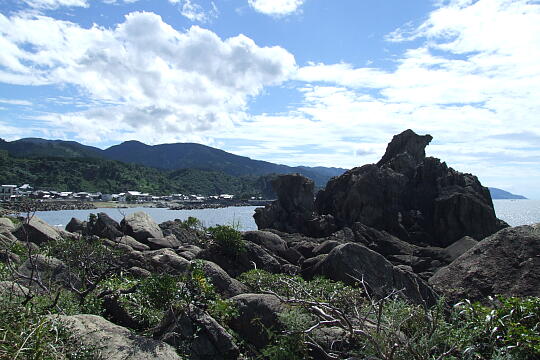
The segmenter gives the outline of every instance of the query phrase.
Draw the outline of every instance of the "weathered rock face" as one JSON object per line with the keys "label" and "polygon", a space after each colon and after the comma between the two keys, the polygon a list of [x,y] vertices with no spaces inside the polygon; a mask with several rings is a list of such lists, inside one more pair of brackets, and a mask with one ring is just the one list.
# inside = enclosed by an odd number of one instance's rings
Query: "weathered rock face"
{"label": "weathered rock face", "polygon": [[354,243],[348,243],[336,247],[326,256],[320,254],[320,260],[313,266],[312,275],[322,275],[330,279],[338,281],[342,281],[349,284],[356,284],[359,280],[363,279],[372,293],[376,296],[383,297],[389,294],[394,290],[401,290],[404,297],[413,302],[418,303],[426,302],[427,304],[432,305],[436,302],[437,296],[428,284],[414,274],[403,270],[394,266],[381,255],[360,244]]}
{"label": "weathered rock face", "polygon": [[459,173],[437,159],[425,157],[425,147],[431,140],[431,135],[420,136],[408,130],[394,137],[381,161],[375,165],[367,165],[350,170],[341,176],[330,180],[325,189],[318,194],[315,204],[316,210],[320,215],[330,214],[339,226],[350,226],[357,222],[381,230],[385,230],[405,241],[419,244],[445,247],[465,236],[470,236],[478,240],[490,235],[505,226],[496,216],[488,189],[482,186],[474,175]]}
{"label": "weathered rock face", "polygon": [[39,245],[52,241],[61,240],[61,236],[58,230],[48,224],[36,216],[34,216],[27,222],[25,222],[15,230],[13,234],[21,241],[30,241]]}
{"label": "weathered rock face", "polygon": [[193,306],[189,306],[185,311],[173,310],[168,311],[155,331],[153,336],[175,347],[187,349],[187,354],[190,359],[199,360],[212,359],[221,360],[228,360],[237,359],[239,355],[239,350],[234,341],[233,337],[214,319],[204,311]]}
{"label": "weathered rock face", "polygon": [[130,235],[138,241],[145,243],[148,238],[163,238],[163,234],[160,228],[152,219],[149,215],[143,212],[136,212],[128,215],[122,220],[121,225],[122,229],[124,229],[125,234]]}
{"label": "weathered rock face", "polygon": [[272,181],[272,185],[279,199],[267,207],[256,209],[254,217],[257,224],[260,229],[265,229],[269,228],[291,233],[298,232],[305,233],[307,230],[307,222],[314,217],[314,182],[298,174],[292,175],[281,175],[277,177]]}
{"label": "weathered rock face", "polygon": [[120,224],[106,214],[106,213],[101,212],[97,214],[97,218],[94,224],[91,224],[89,230],[91,235],[94,235],[112,240],[122,236],[123,234],[121,230]]}
{"label": "weathered rock face", "polygon": [[473,300],[480,300],[490,295],[499,294],[510,296],[540,296],[540,223],[534,225],[509,228],[500,231],[483,240],[459,257],[449,265],[439,270],[428,281],[451,300],[456,301],[466,298]]}
{"label": "weathered rock face", "polygon": [[99,350],[103,358],[114,360],[134,360],[151,359],[174,360],[181,359],[173,347],[160,341],[132,334],[128,329],[114,324],[101,317],[93,315],[76,315],[72,316],[58,316],[60,322],[66,325],[81,342],[84,346],[94,347]]}

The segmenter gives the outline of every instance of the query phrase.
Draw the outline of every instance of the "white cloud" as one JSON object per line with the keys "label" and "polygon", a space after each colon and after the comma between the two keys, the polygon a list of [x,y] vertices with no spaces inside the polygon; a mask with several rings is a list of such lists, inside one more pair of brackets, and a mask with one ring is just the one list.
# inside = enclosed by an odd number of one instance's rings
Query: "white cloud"
{"label": "white cloud", "polygon": [[283,16],[291,14],[297,11],[303,4],[306,0],[248,0],[249,5],[256,11],[267,15],[276,16]]}
{"label": "white cloud", "polygon": [[39,9],[55,9],[61,7],[88,7],[89,5],[87,0],[23,0],[26,4],[34,8]]}
{"label": "white cloud", "polygon": [[199,4],[192,0],[169,0],[172,4],[181,3],[180,13],[185,17],[194,22],[199,22],[203,23],[208,22],[212,19],[217,17],[219,12],[214,2],[211,2],[211,8],[207,10]]}
{"label": "white cloud", "polygon": [[0,98],[0,103],[2,103],[10,105],[29,106],[33,105],[32,104],[32,102],[26,100],[12,99]]}
{"label": "white cloud", "polygon": [[141,140],[174,134],[177,140],[197,132],[204,132],[216,126],[229,126],[243,117],[247,99],[260,93],[264,86],[278,84],[289,78],[296,67],[294,57],[281,47],[259,47],[248,37],[241,35],[223,40],[211,31],[195,26],[184,32],[177,31],[153,13],[138,13],[127,14],[125,21],[112,29],[96,26],[85,28],[70,22],[56,20],[46,16],[8,17],[0,15],[0,39],[6,45],[0,59],[0,81],[22,84],[71,84],[76,86],[92,100],[108,104],[75,113],[43,115],[42,119],[50,125],[65,129],[87,139],[117,136],[122,131],[139,135]]}

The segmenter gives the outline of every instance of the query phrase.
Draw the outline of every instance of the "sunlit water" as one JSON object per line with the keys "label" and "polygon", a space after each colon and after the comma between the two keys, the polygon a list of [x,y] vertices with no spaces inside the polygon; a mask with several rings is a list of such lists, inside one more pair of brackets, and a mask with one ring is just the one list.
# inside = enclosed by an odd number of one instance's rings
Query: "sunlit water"
{"label": "sunlit water", "polygon": [[[179,219],[184,220],[191,216],[195,217],[201,220],[205,226],[212,226],[218,224],[236,224],[241,231],[254,230],[258,229],[253,218],[255,206],[250,206],[246,207],[232,207],[216,209],[184,210],[173,210],[158,208],[131,208],[121,209],[107,208],[88,210],[69,210],[38,212],[35,214],[51,225],[64,227],[69,221],[73,217],[83,220],[87,220],[90,213],[104,212],[119,222],[126,215],[138,211],[143,211],[147,213],[158,223],[170,220]],[[540,200],[494,200],[493,202],[497,216],[512,226],[537,223],[540,222]]]}
{"label": "sunlit water", "polygon": [[540,200],[493,200],[494,205],[497,217],[505,221],[512,226],[531,224],[540,222]]}
{"label": "sunlit water", "polygon": [[233,225],[238,226],[240,230],[244,231],[257,229],[253,216],[256,206],[248,206],[244,207],[231,207],[215,209],[179,210],[172,210],[160,208],[124,208],[120,209],[110,208],[104,208],[88,210],[71,210],[49,211],[40,211],[35,214],[49,224],[63,227],[74,217],[81,220],[88,220],[89,214],[94,213],[103,212],[117,221],[121,221],[124,216],[139,211],[144,211],[158,223],[176,219],[184,220],[191,216],[200,219],[205,226],[212,226],[218,224]]}

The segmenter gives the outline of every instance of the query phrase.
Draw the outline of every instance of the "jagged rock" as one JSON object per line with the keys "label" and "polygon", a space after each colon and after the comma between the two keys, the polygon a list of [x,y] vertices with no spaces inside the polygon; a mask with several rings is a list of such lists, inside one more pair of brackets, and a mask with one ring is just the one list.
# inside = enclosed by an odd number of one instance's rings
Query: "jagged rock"
{"label": "jagged rock", "polygon": [[145,269],[135,266],[132,267],[128,269],[128,271],[129,274],[137,278],[146,278],[151,276],[152,274],[151,272]]}
{"label": "jagged rock", "polygon": [[405,241],[424,245],[447,246],[465,236],[481,239],[501,229],[505,224],[496,218],[488,189],[482,186],[475,176],[457,172],[435,158],[426,158],[424,149],[431,139],[430,135],[420,136],[409,130],[393,137],[385,154],[379,163],[355,168],[336,178],[331,179],[324,190],[320,191],[315,202],[316,212],[321,215],[328,214],[333,216],[339,226],[350,226],[358,222],[377,229],[386,231]]}
{"label": "jagged rock", "polygon": [[74,217],[72,217],[68,224],[65,226],[66,231],[73,233],[81,233],[83,234],[87,232],[87,230],[88,222],[84,221],[82,221]]}
{"label": "jagged rock", "polygon": [[145,251],[150,250],[150,246],[143,244],[136,240],[132,237],[127,235],[123,235],[125,236],[118,237],[113,241],[116,243],[123,244],[128,246],[135,250],[140,251]]}
{"label": "jagged rock", "polygon": [[207,277],[214,286],[217,291],[223,296],[227,298],[231,297],[247,292],[247,287],[239,281],[231,277],[218,265],[210,261],[202,260],[201,263],[202,269]]}
{"label": "jagged rock", "polygon": [[327,254],[337,246],[342,244],[340,242],[333,240],[327,240],[322,243],[314,248],[313,248],[312,252],[314,256],[317,256],[323,254]]}
{"label": "jagged rock", "polygon": [[367,284],[371,292],[376,296],[380,297],[385,296],[394,290],[402,290],[402,295],[409,300],[415,303],[425,303],[432,305],[436,302],[437,296],[428,284],[414,274],[402,270],[394,266],[381,255],[358,243],[349,243],[347,244],[339,245],[314,266],[313,274],[322,275],[330,279],[344,282],[348,284],[354,284],[359,280],[363,279]]}
{"label": "jagged rock", "polygon": [[244,339],[258,349],[261,349],[269,343],[270,339],[269,331],[277,333],[284,327],[280,320],[278,314],[284,311],[284,307],[276,296],[268,294],[242,294],[231,298],[231,301],[235,302],[238,310],[238,316],[231,320],[230,327]]}
{"label": "jagged rock", "polygon": [[138,241],[145,243],[148,238],[163,238],[163,234],[159,226],[153,221],[149,215],[143,212],[137,212],[128,215],[121,221],[121,228],[124,230],[125,234],[130,235]]}
{"label": "jagged rock", "polygon": [[221,325],[206,312],[194,306],[190,305],[187,309],[172,309],[167,312],[159,325],[154,331],[154,337],[178,348],[185,349],[190,359],[199,360],[209,359],[224,360],[230,360],[237,359],[240,353],[239,349],[235,343],[233,338]]}
{"label": "jagged rock", "polygon": [[149,238],[145,241],[151,249],[154,250],[165,248],[169,248],[174,249],[178,248],[183,245],[182,244],[181,242],[177,240],[175,236],[172,234],[162,238]]}
{"label": "jagged rock", "polygon": [[101,317],[94,315],[75,315],[73,316],[63,316],[53,317],[70,329],[70,330],[83,345],[98,349],[103,358],[113,360],[145,360],[149,359],[172,360],[180,360],[181,358],[176,352],[174,348],[167,344],[153,339],[133,334],[128,329],[114,324]]}
{"label": "jagged rock", "polygon": [[271,183],[279,199],[264,208],[257,208],[254,217],[259,229],[265,229],[269,228],[291,233],[297,232],[302,233],[307,233],[307,221],[314,219],[314,182],[298,174],[293,174],[289,175],[278,175]]}
{"label": "jagged rock", "polygon": [[197,245],[204,241],[207,235],[203,232],[195,229],[187,228],[185,226],[181,220],[175,220],[173,221],[167,221],[159,224],[159,226],[165,236],[170,235],[174,235],[182,244],[186,244]]}
{"label": "jagged rock", "polygon": [[197,258],[211,261],[215,263],[225,270],[230,276],[235,277],[245,272],[255,268],[265,270],[274,273],[280,272],[281,266],[278,260],[271,254],[262,247],[252,242],[245,242],[244,250],[233,256],[224,252],[219,246],[212,246],[202,251],[198,254]]}
{"label": "jagged rock", "polygon": [[380,254],[384,256],[397,255],[412,255],[417,247],[402,240],[384,231],[380,231],[376,229],[366,226],[361,223],[355,223],[352,228],[354,235],[354,241],[361,243]]}
{"label": "jagged rock", "polygon": [[39,245],[52,241],[57,241],[62,239],[58,230],[48,224],[36,216],[35,215],[27,222],[23,222],[13,233],[18,239],[24,242],[29,241]]}
{"label": "jagged rock", "polygon": [[89,224],[89,228],[90,234],[98,236],[101,238],[105,238],[113,240],[124,235],[121,229],[120,224],[106,214],[106,213],[101,212],[97,214],[97,217],[94,223]]}
{"label": "jagged rock", "polygon": [[430,278],[429,282],[450,300],[455,301],[466,298],[473,300],[481,300],[490,295],[499,294],[509,296],[540,296],[540,223],[533,225],[527,225],[504,229],[483,240],[460,256],[449,265],[440,269]]}

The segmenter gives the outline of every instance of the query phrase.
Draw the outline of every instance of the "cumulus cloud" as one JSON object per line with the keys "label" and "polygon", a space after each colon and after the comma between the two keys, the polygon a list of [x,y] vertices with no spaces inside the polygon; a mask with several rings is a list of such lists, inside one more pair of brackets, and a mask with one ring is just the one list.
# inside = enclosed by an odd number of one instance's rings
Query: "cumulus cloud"
{"label": "cumulus cloud", "polygon": [[184,32],[177,31],[153,13],[137,12],[127,15],[124,22],[111,29],[95,25],[90,28],[40,15],[7,17],[0,14],[0,39],[4,50],[0,56],[0,81],[19,84],[71,84],[82,90],[91,100],[108,104],[77,113],[44,115],[42,120],[75,132],[87,138],[98,137],[102,134],[117,134],[120,130],[148,135],[173,132],[178,140],[184,134],[208,130],[215,126],[229,126],[243,117],[247,99],[260,93],[264,86],[278,84],[289,78],[296,68],[294,57],[281,47],[259,47],[248,37],[241,35],[223,40],[211,31],[195,26]]}
{"label": "cumulus cloud", "polygon": [[249,5],[256,11],[267,15],[276,16],[283,16],[291,14],[297,11],[303,4],[306,0],[248,0]]}
{"label": "cumulus cloud", "polygon": [[203,23],[208,22],[212,19],[217,17],[219,12],[217,7],[214,2],[210,2],[210,8],[206,9],[202,6],[194,1],[190,0],[168,0],[172,3],[179,3],[182,5],[180,9],[180,13],[185,17],[194,22],[199,22]]}

